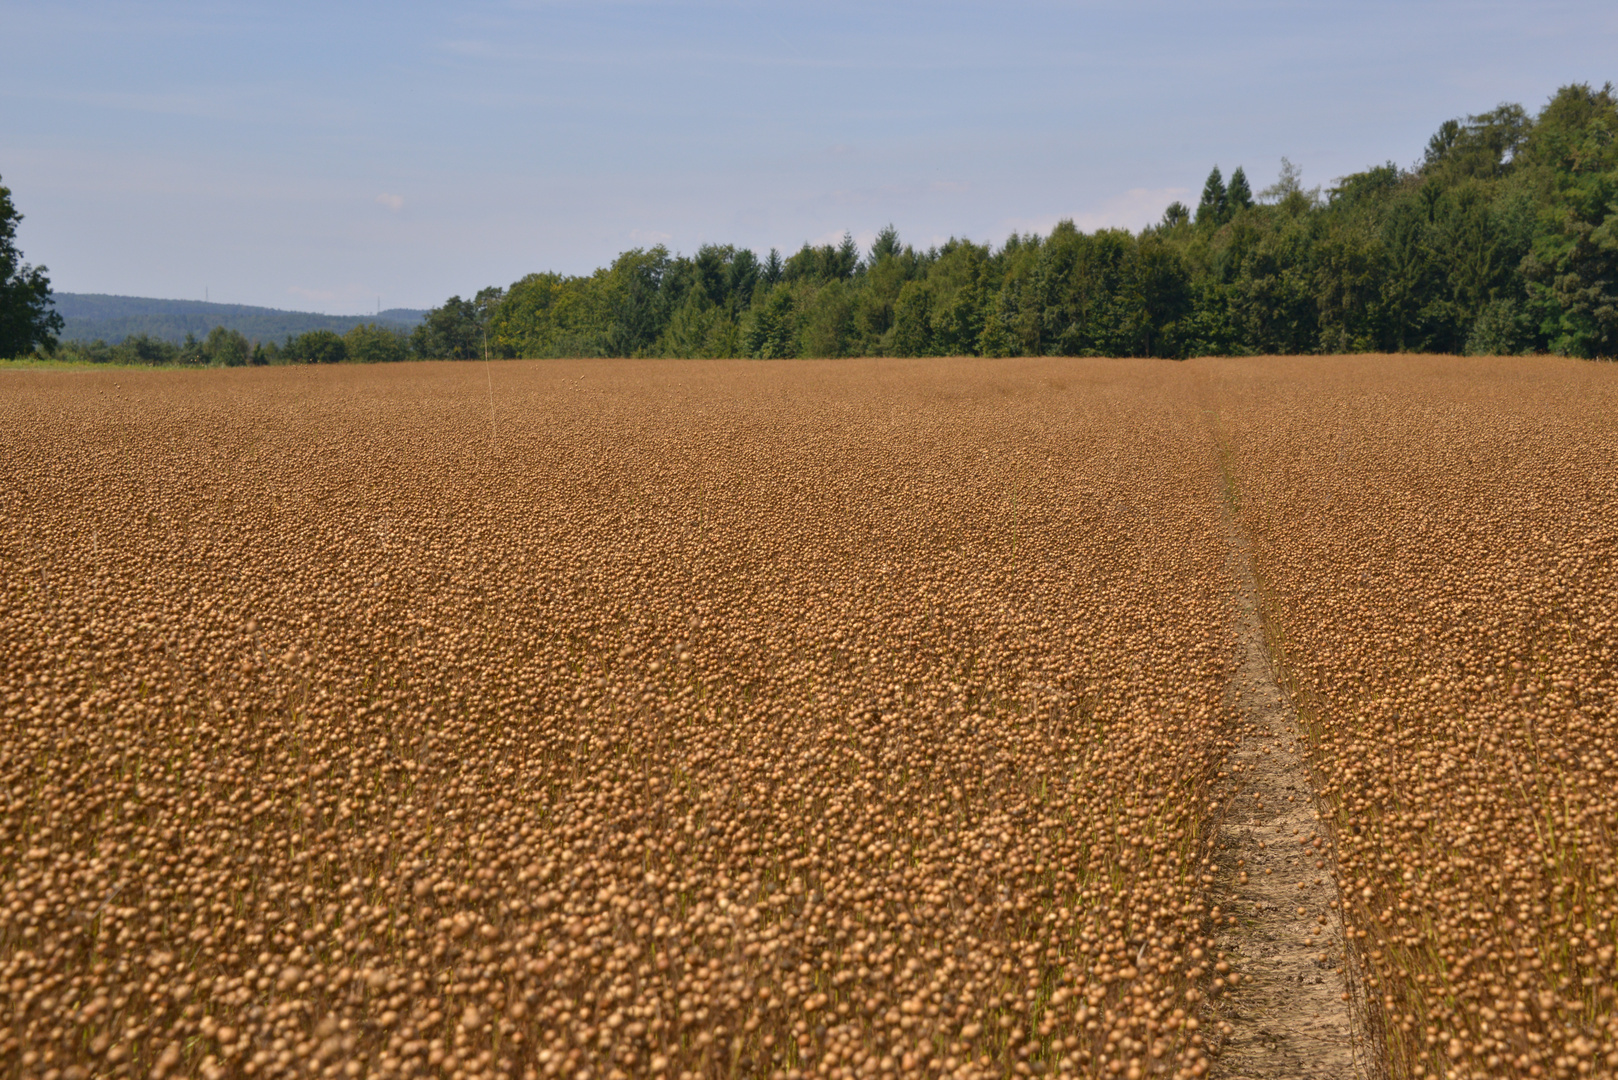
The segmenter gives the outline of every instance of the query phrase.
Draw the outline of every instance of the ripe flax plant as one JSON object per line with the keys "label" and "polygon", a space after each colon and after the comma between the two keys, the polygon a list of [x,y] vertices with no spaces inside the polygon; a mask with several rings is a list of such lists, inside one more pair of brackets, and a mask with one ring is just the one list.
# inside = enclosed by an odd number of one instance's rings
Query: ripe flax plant
{"label": "ripe flax plant", "polygon": [[1229,591],[1209,437],[1181,368],[1102,361],[931,362],[503,364],[499,439],[483,439],[488,381],[460,366],[87,375],[11,372],[0,405],[0,631],[5,641],[0,830],[0,1067],[16,1076],[757,1077],[945,1075],[1204,1076],[1220,1046],[1206,1006],[1225,984],[1203,881],[1208,783],[1229,740],[1221,701],[1231,662]]}
{"label": "ripe flax plant", "polygon": [[1609,454],[1618,390],[1612,369],[1545,358],[1464,362],[1432,358],[1332,359],[1299,371],[1291,361],[1209,363],[1244,496],[1243,512],[1282,652],[1309,722],[1309,751],[1334,836],[1347,921],[1364,979],[1365,1001],[1393,1076],[1608,1076],[1617,1070],[1618,808],[1618,718],[1613,711],[1618,582],[1614,462]]}

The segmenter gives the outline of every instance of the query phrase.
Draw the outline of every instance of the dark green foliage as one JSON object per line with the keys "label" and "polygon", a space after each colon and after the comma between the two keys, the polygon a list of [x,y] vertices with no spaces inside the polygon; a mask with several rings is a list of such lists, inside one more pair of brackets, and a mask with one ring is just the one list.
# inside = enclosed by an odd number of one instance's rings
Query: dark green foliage
{"label": "dark green foliage", "polygon": [[779,282],[762,296],[761,301],[752,311],[744,333],[745,355],[762,359],[784,358],[797,355],[794,306],[792,292],[785,282]]}
{"label": "dark green foliage", "polygon": [[761,280],[764,285],[773,286],[781,280],[784,272],[784,266],[778,250],[772,247],[761,269]]}
{"label": "dark green foliage", "polygon": [[442,306],[431,310],[421,324],[412,331],[410,342],[411,352],[418,357],[433,359],[471,359],[483,356],[483,330],[479,320],[480,312],[475,301],[453,296]]}
{"label": "dark green foliage", "polygon": [[1503,175],[1532,128],[1533,122],[1521,105],[1503,104],[1491,112],[1445,121],[1429,141],[1424,156],[1422,171],[1424,175],[1440,177],[1448,183],[1475,178],[1492,179]]}
{"label": "dark green foliage", "polygon": [[1196,215],[1196,222],[1200,225],[1215,227],[1224,224],[1228,217],[1228,193],[1220,171],[1216,164],[1206,179]]}
{"label": "dark green foliage", "polygon": [[1088,234],[1063,221],[1047,236],[1010,236],[998,250],[958,238],[923,252],[905,245],[890,224],[862,257],[849,234],[838,244],[804,245],[788,258],[707,244],[690,257],[637,248],[587,278],[542,274],[435,309],[411,340],[415,356],[479,356],[485,329],[492,356],[908,356],[1053,354],[1185,357],[1202,354],[1379,351],[1513,352],[1547,349],[1584,357],[1618,354],[1618,106],[1612,89],[1576,85],[1562,89],[1536,118],[1516,104],[1441,124],[1413,171],[1388,163],[1339,179],[1328,192],[1304,187],[1300,171],[1283,157],[1277,181],[1255,195],[1244,169],[1209,171],[1195,212],[1177,201],[1140,234],[1111,228]]}
{"label": "dark green foliage", "polygon": [[65,342],[44,354],[52,358],[71,361],[128,365],[233,367],[250,365],[356,362],[394,362],[410,359],[410,337],[396,325],[365,323],[351,328],[345,336],[324,328],[287,336],[283,342],[253,342],[237,330],[217,325],[201,340],[189,332],[178,344],[144,334],[131,335],[112,345],[103,340]]}
{"label": "dark green foliage", "polygon": [[248,364],[252,354],[252,347],[244,335],[237,331],[216,325],[200,347],[201,359],[212,366],[236,367]]}
{"label": "dark green foliage", "polygon": [[904,283],[894,304],[891,350],[893,356],[924,356],[933,354],[931,291],[921,282],[912,280]]}
{"label": "dark green foliage", "polygon": [[873,266],[885,259],[898,256],[902,250],[897,229],[891,223],[879,232],[873,243],[867,262],[867,267]]}
{"label": "dark green foliage", "polygon": [[368,322],[355,327],[342,337],[348,361],[364,363],[395,362],[406,360],[409,355],[409,335],[393,327]]}
{"label": "dark green foliage", "polygon": [[62,316],[52,309],[47,268],[31,266],[24,262],[16,244],[16,227],[23,218],[12,201],[10,189],[0,183],[0,359],[32,353],[37,346],[50,351],[63,324]]}
{"label": "dark green foliage", "polygon": [[320,329],[308,332],[289,339],[282,348],[282,361],[288,363],[321,364],[338,363],[347,359],[347,349],[344,339],[331,330]]}
{"label": "dark green foliage", "polygon": [[98,339],[89,342],[77,341],[64,342],[46,353],[50,358],[75,362],[137,366],[168,366],[180,363],[181,348],[178,344],[141,334],[129,336],[114,344]]}
{"label": "dark green foliage", "polygon": [[1229,214],[1233,215],[1253,205],[1253,198],[1251,189],[1243,168],[1238,166],[1232,175],[1227,189],[1225,202]]}
{"label": "dark green foliage", "polygon": [[804,281],[817,285],[852,278],[859,266],[858,250],[851,236],[845,233],[842,242],[836,246],[828,244],[817,247],[806,244],[784,264],[781,279],[789,282]]}
{"label": "dark green foliage", "polygon": [[372,320],[308,328],[278,344],[220,322],[200,341],[194,326],[164,342],[148,334],[54,346],[60,319],[49,310],[43,272],[22,265],[13,243],[17,213],[0,187],[0,352],[33,350],[99,362],[220,365],[573,356],[707,357],[1096,355],[1186,357],[1200,354],[1419,351],[1480,354],[1549,351],[1584,357],[1618,357],[1618,94],[1578,83],[1561,89],[1536,116],[1513,104],[1441,123],[1413,170],[1389,163],[1341,178],[1322,197],[1284,157],[1277,181],[1255,195],[1244,169],[1209,171],[1195,212],[1177,200],[1140,234],[1113,228],[1086,234],[1064,220],[1047,236],[1012,234],[998,250],[960,238],[917,252],[887,225],[862,256],[851,234],[835,244],[805,244],[789,258],[707,243],[687,257],[660,247],[630,250],[588,277],[539,273],[430,310],[410,334]]}
{"label": "dark green foliage", "polygon": [[1525,141],[1523,166],[1543,193],[1530,252],[1521,267],[1528,282],[1528,309],[1533,312],[1538,331],[1555,351],[1586,357],[1618,357],[1618,100],[1610,83],[1598,90],[1582,84],[1563,88],[1541,114]]}

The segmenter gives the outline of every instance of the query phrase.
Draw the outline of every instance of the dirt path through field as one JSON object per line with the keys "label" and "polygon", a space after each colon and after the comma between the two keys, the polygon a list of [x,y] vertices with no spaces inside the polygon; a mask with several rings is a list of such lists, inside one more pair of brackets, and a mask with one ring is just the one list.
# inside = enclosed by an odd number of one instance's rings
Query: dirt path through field
{"label": "dirt path through field", "polygon": [[1229,688],[1228,701],[1243,718],[1241,741],[1232,754],[1229,776],[1221,791],[1223,814],[1219,876],[1225,913],[1237,916],[1218,943],[1240,980],[1221,1003],[1228,1036],[1214,1075],[1226,1078],[1348,1078],[1365,1075],[1364,1054],[1357,1055],[1344,969],[1342,931],[1330,849],[1315,810],[1292,704],[1277,680],[1266,645],[1248,546],[1232,511],[1230,518],[1230,566],[1237,585],[1241,664]]}

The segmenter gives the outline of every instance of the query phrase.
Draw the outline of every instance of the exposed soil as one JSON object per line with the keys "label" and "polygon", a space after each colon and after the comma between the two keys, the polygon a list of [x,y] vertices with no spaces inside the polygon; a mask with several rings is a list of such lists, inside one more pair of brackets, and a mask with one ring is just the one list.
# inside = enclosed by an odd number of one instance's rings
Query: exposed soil
{"label": "exposed soil", "polygon": [[1242,717],[1242,736],[1230,758],[1229,778],[1220,790],[1222,821],[1218,869],[1225,915],[1236,917],[1218,944],[1238,978],[1221,1003],[1226,1040],[1214,1075],[1227,1078],[1347,1078],[1367,1075],[1366,1055],[1358,1052],[1349,1000],[1338,892],[1329,840],[1320,824],[1302,754],[1296,713],[1278,681],[1266,645],[1248,547],[1232,517],[1230,533],[1230,568],[1239,588],[1238,611],[1241,663],[1228,690],[1228,702]]}

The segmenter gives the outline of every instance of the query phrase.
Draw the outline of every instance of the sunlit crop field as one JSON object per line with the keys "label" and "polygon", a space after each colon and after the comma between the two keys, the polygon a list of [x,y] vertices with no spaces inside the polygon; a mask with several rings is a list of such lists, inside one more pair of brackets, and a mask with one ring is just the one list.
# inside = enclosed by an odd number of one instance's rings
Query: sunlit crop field
{"label": "sunlit crop field", "polygon": [[1217,454],[1191,369],[1166,363],[1036,362],[507,364],[180,373],[7,373],[0,401],[0,629],[5,677],[0,836],[0,1066],[15,1076],[893,1076],[902,1074],[1203,1076],[1218,1045],[1227,965],[1213,952],[1208,790],[1223,750],[1231,613]]}
{"label": "sunlit crop field", "polygon": [[1269,613],[1316,749],[1317,787],[1335,832],[1350,921],[1369,976],[1365,1004],[1394,1076],[1618,1076],[1618,965],[1618,439],[1618,368],[1553,360],[1345,359],[1241,361],[1211,366],[1209,403],[1219,411]]}
{"label": "sunlit crop field", "polygon": [[1618,369],[1556,360],[1307,359],[1207,361],[559,362],[176,372],[0,372],[0,1076],[503,1077],[1219,1076],[1221,1041],[1243,1020],[1241,959],[1218,951],[1251,917],[1217,837],[1241,777],[1226,758],[1240,734],[1229,691],[1238,652],[1230,530],[1248,539],[1273,649],[1302,714],[1322,825],[1321,867],[1341,881],[1350,942],[1319,946],[1351,972],[1369,1075],[1578,1077],[1618,1072],[1618,719],[1613,714],[1618,607]]}

